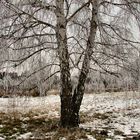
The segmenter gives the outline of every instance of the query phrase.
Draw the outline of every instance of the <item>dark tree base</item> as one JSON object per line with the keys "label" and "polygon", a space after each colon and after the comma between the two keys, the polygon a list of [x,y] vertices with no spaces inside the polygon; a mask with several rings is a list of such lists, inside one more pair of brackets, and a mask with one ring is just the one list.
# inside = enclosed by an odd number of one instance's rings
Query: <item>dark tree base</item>
{"label": "dark tree base", "polygon": [[[79,127],[79,123],[80,123],[79,119],[79,115],[80,114],[76,115],[78,113],[74,113],[73,115],[72,113],[70,117],[65,119],[61,118],[60,123],[60,127],[65,128],[75,128]],[[66,119],[67,119],[67,120],[66,121]]]}

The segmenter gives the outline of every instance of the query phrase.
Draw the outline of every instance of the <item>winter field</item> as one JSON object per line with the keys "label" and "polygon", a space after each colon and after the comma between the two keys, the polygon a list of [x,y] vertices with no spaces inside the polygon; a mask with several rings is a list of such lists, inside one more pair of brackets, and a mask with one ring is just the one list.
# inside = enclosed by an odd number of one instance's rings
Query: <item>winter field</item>
{"label": "winter field", "polygon": [[81,121],[80,128],[70,130],[62,129],[58,128],[60,105],[60,100],[58,95],[49,95],[45,97],[26,97],[4,98],[0,98],[0,140],[10,140],[10,139],[14,140],[18,139],[19,140],[25,140],[23,139],[30,140],[30,139],[37,140],[97,140],[140,140],[140,93],[136,92],[123,92],[119,93],[117,92],[115,93],[88,94],[87,93],[84,97],[81,108],[80,113],[81,117]]}

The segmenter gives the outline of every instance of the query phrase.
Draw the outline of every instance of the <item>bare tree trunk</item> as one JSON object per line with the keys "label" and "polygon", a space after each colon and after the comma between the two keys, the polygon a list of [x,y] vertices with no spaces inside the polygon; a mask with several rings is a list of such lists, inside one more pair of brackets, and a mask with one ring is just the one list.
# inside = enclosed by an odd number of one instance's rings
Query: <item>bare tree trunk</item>
{"label": "bare tree trunk", "polygon": [[72,126],[78,126],[80,121],[79,118],[79,112],[80,108],[84,93],[85,88],[84,85],[89,72],[90,66],[90,62],[93,51],[93,50],[95,39],[97,28],[97,15],[98,5],[96,0],[93,1],[95,2],[92,2],[92,17],[90,25],[90,32],[87,44],[87,46],[84,59],[83,62],[81,72],[79,78],[78,84],[74,92],[74,94],[72,100],[72,107],[71,111],[72,109],[71,119],[69,119],[73,122],[70,122],[74,125]]}
{"label": "bare tree trunk", "polygon": [[69,61],[69,56],[67,43],[66,26],[66,19],[64,13],[64,1],[62,0],[56,0],[56,8],[57,24],[56,35],[57,33],[58,50],[60,64],[60,68],[61,88],[60,99],[61,97],[61,115],[60,122],[62,127],[69,127],[69,119],[71,111],[71,107],[72,93],[71,76],[70,74]]}
{"label": "bare tree trunk", "polygon": [[74,91],[74,93],[72,96],[72,90],[71,79],[69,63],[69,55],[67,43],[66,26],[66,19],[64,15],[64,1],[62,0],[57,0],[56,3],[57,12],[56,10],[57,20],[57,27],[56,31],[57,33],[58,51],[60,64],[61,82],[61,91],[60,95],[61,101],[61,115],[60,122],[62,127],[78,127],[79,125],[79,112],[81,103],[83,98],[84,92],[84,86],[89,70],[90,66],[90,62],[92,53],[92,50],[94,46],[95,37],[97,28],[97,20],[96,22],[97,14],[97,2],[92,2],[93,7],[92,10],[92,15],[90,31],[89,38],[87,44],[87,46],[83,63],[81,71],[79,78],[78,84]]}

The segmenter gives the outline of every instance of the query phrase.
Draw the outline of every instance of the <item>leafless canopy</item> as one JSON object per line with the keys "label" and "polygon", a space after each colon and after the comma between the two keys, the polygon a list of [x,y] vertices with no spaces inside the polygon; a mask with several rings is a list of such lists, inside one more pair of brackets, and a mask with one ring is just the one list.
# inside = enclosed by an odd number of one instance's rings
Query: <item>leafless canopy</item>
{"label": "leafless canopy", "polygon": [[[45,69],[47,73],[42,75],[40,80],[47,80],[54,75],[60,72],[61,82],[61,93],[62,97],[65,93],[74,104],[76,100],[80,99],[78,103],[80,104],[83,96],[85,80],[89,71],[99,71],[103,73],[107,73],[117,76],[117,71],[123,68],[128,69],[127,65],[139,55],[139,48],[140,40],[139,42],[140,13],[140,0],[12,0],[14,1],[6,0],[0,0],[0,41],[1,61],[0,59],[1,70],[6,69],[12,69],[22,72],[29,70],[30,72],[20,84],[31,76]],[[71,76],[74,72],[79,75],[78,83],[74,93],[71,93],[72,89],[71,82]],[[67,113],[62,111],[63,113]]]}

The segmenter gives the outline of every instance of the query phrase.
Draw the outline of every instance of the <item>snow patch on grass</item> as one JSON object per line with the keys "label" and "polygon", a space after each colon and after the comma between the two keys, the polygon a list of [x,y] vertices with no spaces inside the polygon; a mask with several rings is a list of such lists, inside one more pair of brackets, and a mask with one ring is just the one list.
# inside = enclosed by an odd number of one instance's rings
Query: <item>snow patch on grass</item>
{"label": "snow patch on grass", "polygon": [[32,135],[32,133],[30,132],[23,134],[17,137],[17,140],[28,140]]}
{"label": "snow patch on grass", "polygon": [[[80,128],[81,128],[90,133],[86,135],[87,139],[100,139],[104,138],[109,139],[132,139],[135,137],[140,139],[140,93],[136,92],[123,92],[121,93],[113,93],[91,94],[86,94],[83,99],[80,112],[81,114],[81,121]],[[58,95],[50,95],[46,97],[27,97],[5,98],[0,98],[0,114],[5,113],[9,115],[10,116],[15,115],[16,117],[14,119],[18,117],[22,123],[24,123],[25,127],[27,126],[26,122],[31,122],[32,120],[35,121],[35,124],[40,122],[41,121],[48,122],[49,119],[56,119],[58,120],[60,116],[60,99]],[[24,134],[26,135],[18,135],[18,137],[25,136],[25,137],[30,135],[27,135],[32,133],[33,132],[28,132]],[[0,131],[2,131],[3,127],[6,127],[1,124],[0,125]],[[1,138],[5,138],[4,137],[0,135]],[[49,122],[50,126],[52,122]],[[51,137],[48,134],[47,137]],[[88,138],[91,136],[93,138]]]}

